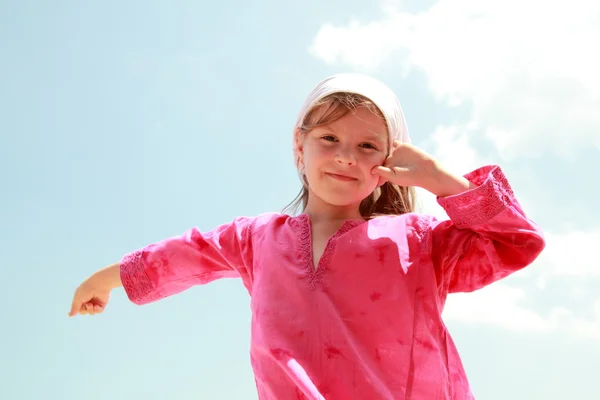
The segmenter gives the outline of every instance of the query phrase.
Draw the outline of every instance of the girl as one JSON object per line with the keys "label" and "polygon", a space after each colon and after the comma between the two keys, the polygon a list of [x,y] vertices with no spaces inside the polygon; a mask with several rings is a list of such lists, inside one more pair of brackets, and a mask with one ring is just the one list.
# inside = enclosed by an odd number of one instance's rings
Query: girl
{"label": "girl", "polygon": [[[97,272],[81,284],[74,294],[70,315],[100,313],[105,309],[111,289],[123,286],[131,302],[142,305],[219,278],[240,277],[251,297],[251,358],[259,399],[473,399],[461,360],[441,317],[447,293],[467,292],[482,288],[530,264],[546,246],[540,229],[524,214],[499,166],[484,166],[462,177],[451,175],[428,155],[410,143],[401,107],[392,91],[378,81],[364,75],[342,74],[323,80],[311,92],[301,110],[293,135],[295,161],[304,187],[293,205],[301,209],[298,215],[271,213],[253,217],[239,217],[206,233],[195,229],[126,254],[118,263]],[[413,212],[412,187],[421,187],[435,194],[450,218],[443,221]]]}

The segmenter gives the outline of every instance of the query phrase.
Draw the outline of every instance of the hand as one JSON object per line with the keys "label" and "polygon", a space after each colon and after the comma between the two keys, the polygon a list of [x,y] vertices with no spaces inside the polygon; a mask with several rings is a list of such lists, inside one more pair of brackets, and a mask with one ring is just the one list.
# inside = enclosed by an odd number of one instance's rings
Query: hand
{"label": "hand", "polygon": [[377,166],[372,169],[372,173],[379,176],[379,186],[388,181],[399,186],[407,187],[411,186],[424,188],[439,197],[443,197],[461,193],[476,186],[463,177],[457,177],[442,168],[434,158],[414,145],[400,142],[396,140],[392,151],[382,166]]}
{"label": "hand", "polygon": [[94,315],[103,312],[110,298],[110,290],[104,290],[93,287],[88,280],[81,284],[75,292],[72,303],[71,309],[69,313],[70,317],[77,315]]}
{"label": "hand", "polygon": [[83,315],[92,315],[100,313],[104,311],[109,300],[111,290],[122,285],[120,280],[119,269],[119,264],[115,264],[98,271],[86,280],[76,289],[69,314],[70,318],[78,314]]}
{"label": "hand", "polygon": [[435,160],[428,154],[411,144],[403,143],[395,140],[393,144],[393,148],[383,165],[373,168],[372,173],[380,176],[379,184],[381,185],[387,181],[397,185],[406,187],[411,186],[426,187],[429,182],[436,171],[437,167]]}

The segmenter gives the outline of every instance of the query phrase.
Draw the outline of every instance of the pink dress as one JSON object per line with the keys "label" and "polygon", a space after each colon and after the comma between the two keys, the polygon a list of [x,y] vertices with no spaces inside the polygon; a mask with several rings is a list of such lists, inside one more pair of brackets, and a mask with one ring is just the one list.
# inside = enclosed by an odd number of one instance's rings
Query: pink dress
{"label": "pink dress", "polygon": [[540,229],[524,214],[500,168],[487,165],[465,176],[479,187],[464,193],[438,200],[451,219],[439,221],[430,216],[413,213],[399,216],[380,217],[367,221],[348,221],[330,238],[317,269],[313,267],[310,220],[307,215],[291,216],[274,213],[251,218],[242,217],[208,232],[191,229],[182,235],[153,244],[125,256],[121,263],[121,278],[128,296],[136,304],[148,303],[221,278],[240,278],[251,296],[251,361],[259,397],[264,400],[311,399],[343,400],[354,399],[447,399],[464,400],[473,398],[458,352],[441,318],[447,293],[472,291],[490,284],[530,264],[543,250],[545,243]]}

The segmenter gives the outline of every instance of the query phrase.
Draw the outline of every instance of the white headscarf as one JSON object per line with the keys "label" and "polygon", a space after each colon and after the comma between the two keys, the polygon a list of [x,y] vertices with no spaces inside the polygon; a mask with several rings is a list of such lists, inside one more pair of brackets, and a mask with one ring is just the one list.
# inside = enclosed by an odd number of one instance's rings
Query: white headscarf
{"label": "white headscarf", "polygon": [[[331,76],[318,83],[308,95],[299,113],[294,130],[295,131],[300,127],[305,117],[318,101],[325,97],[334,93],[340,93],[344,92],[358,94],[367,98],[375,104],[384,116],[387,123],[389,135],[389,149],[393,149],[393,141],[398,140],[404,143],[410,143],[409,135],[402,109],[398,99],[391,89],[378,80],[366,75],[354,73],[345,73]],[[296,153],[295,155],[296,160],[298,160]]]}

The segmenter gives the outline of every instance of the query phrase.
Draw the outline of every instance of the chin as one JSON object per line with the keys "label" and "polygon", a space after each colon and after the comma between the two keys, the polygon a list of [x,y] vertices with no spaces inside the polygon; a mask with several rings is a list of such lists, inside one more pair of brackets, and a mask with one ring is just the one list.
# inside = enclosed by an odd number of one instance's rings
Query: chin
{"label": "chin", "polygon": [[351,193],[329,193],[321,195],[317,194],[319,197],[329,204],[334,206],[341,207],[346,207],[354,205],[358,206],[365,198],[369,196],[372,192],[367,193],[363,196],[359,194],[357,195],[355,191]]}
{"label": "chin", "polygon": [[[377,182],[367,185],[363,183],[358,185],[345,187],[341,186],[336,187],[329,184],[321,184],[321,182],[316,182],[312,187],[311,194],[322,200],[326,203],[336,207],[341,207],[358,206],[366,198],[372,194],[377,187]],[[309,187],[311,186],[309,180]]]}
{"label": "chin", "polygon": [[352,199],[350,200],[346,198],[345,199],[333,198],[335,199],[328,198],[330,199],[324,199],[327,203],[333,206],[338,207],[344,207],[359,206],[362,200],[356,200]]}

